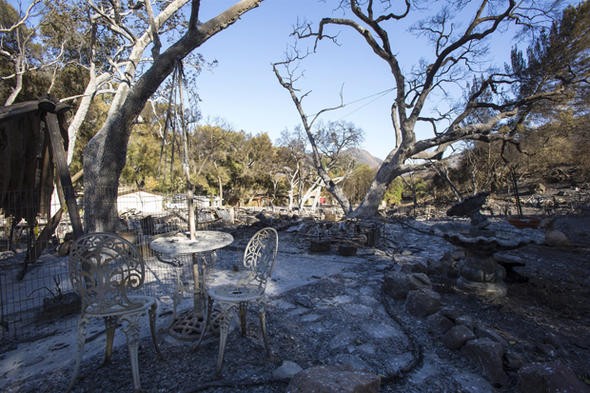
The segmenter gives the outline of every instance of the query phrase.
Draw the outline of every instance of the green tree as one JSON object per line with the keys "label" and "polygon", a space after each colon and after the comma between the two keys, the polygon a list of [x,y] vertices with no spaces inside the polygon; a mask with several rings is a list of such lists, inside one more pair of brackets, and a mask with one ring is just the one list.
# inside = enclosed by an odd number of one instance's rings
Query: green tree
{"label": "green tree", "polygon": [[368,190],[376,171],[365,164],[360,165],[356,166],[350,175],[346,176],[341,186],[351,204],[359,204]]}
{"label": "green tree", "polygon": [[41,71],[43,64],[43,47],[36,41],[37,31],[32,21],[36,18],[43,20],[38,11],[41,5],[39,0],[32,2],[28,9],[16,11],[6,0],[0,0],[0,77],[3,82],[0,86],[0,98],[5,105],[10,105],[15,102],[36,99],[46,93],[49,82],[46,77]]}
{"label": "green tree", "polygon": [[386,201],[387,205],[399,205],[402,200],[404,188],[404,184],[401,177],[399,177],[392,181],[387,190],[384,196],[384,200]]}

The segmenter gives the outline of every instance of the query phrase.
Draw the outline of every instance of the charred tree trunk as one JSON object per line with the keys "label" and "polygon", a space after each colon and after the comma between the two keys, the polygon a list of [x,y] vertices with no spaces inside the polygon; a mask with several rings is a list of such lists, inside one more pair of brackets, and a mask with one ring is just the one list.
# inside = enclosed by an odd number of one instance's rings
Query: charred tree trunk
{"label": "charred tree trunk", "polygon": [[132,123],[138,116],[148,100],[174,69],[175,64],[216,34],[236,22],[242,14],[259,6],[263,0],[242,0],[201,25],[198,21],[200,2],[193,0],[191,22],[185,35],[154,60],[153,64],[139,79],[136,84],[130,86],[123,82],[114,100],[106,122],[97,134],[93,137],[84,150],[84,178],[85,194],[84,205],[86,230],[90,232],[97,231],[114,231],[118,220],[116,201],[120,175],[125,165],[127,149]]}

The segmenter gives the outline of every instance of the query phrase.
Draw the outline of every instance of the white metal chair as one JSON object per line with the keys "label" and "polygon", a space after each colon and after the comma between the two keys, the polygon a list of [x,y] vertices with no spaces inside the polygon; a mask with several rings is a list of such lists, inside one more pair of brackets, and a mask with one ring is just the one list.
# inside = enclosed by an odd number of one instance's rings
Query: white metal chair
{"label": "white metal chair", "polygon": [[78,348],[74,371],[68,390],[72,388],[77,379],[84,350],[86,327],[90,318],[103,318],[106,330],[106,346],[104,364],[110,363],[115,329],[120,323],[126,336],[131,364],[134,390],[140,390],[138,351],[141,327],[139,319],[148,313],[152,339],[157,353],[161,356],[156,339],[156,298],[134,294],[143,284],[145,276],[145,262],[135,246],[116,234],[108,233],[91,233],[79,237],[72,245],[68,262],[69,274],[74,288],[81,297],[81,314],[78,326],[77,344]]}
{"label": "white metal chair", "polygon": [[239,310],[242,335],[246,336],[246,313],[248,304],[253,303],[258,306],[259,316],[266,353],[269,357],[271,354],[267,336],[265,302],[266,304],[265,289],[274,267],[278,248],[278,233],[274,228],[268,227],[260,230],[251,238],[243,254],[243,270],[238,272],[220,271],[213,271],[209,273],[205,282],[205,290],[208,297],[207,318],[207,326],[209,326],[214,305],[218,314],[220,338],[218,359],[216,368],[217,374],[221,372],[227,338],[233,314]]}

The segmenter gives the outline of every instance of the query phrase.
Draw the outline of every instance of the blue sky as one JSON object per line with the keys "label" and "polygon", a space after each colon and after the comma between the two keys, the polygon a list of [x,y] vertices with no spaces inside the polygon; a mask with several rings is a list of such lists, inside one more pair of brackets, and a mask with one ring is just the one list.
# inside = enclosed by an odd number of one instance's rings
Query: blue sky
{"label": "blue sky", "polygon": [[[271,63],[282,59],[288,44],[292,42],[289,36],[298,19],[310,19],[316,21],[332,12],[332,7],[314,0],[266,0],[260,7],[244,15],[240,21],[209,40],[197,50],[209,60],[218,59],[218,66],[210,70],[205,70],[197,79],[197,88],[202,101],[200,107],[204,122],[221,118],[236,130],[243,130],[254,135],[265,131],[275,143],[284,128],[291,130],[300,123],[298,114],[287,91],[280,86],[272,70]],[[379,158],[384,158],[395,143],[389,112],[393,93],[375,97],[375,94],[393,87],[393,79],[385,65],[357,35],[348,30],[340,28],[340,47],[324,41],[320,44],[318,53],[307,59],[304,64],[305,76],[300,86],[303,91],[313,90],[303,103],[307,114],[313,114],[325,107],[334,106],[340,103],[339,93],[342,87],[344,104],[362,100],[322,117],[325,121],[336,120],[350,121],[363,130],[366,138],[361,146]],[[234,1],[215,1],[217,8],[209,13],[211,2],[203,2],[203,21]],[[406,35],[403,46],[410,49],[413,56],[420,53],[419,48],[413,48]]]}
{"label": "blue sky", "polygon": [[[271,63],[283,59],[285,49],[292,40],[289,36],[298,19],[316,21],[325,16],[340,16],[339,11],[333,15],[334,0],[328,1],[331,5],[315,0],[265,0],[260,7],[244,15],[240,21],[213,37],[197,50],[209,60],[218,60],[219,66],[201,73],[196,82],[201,101],[200,107],[204,123],[221,119],[236,130],[243,130],[253,135],[266,131],[275,143],[283,129],[291,130],[300,123],[298,114],[287,91],[280,86],[272,70]],[[302,91],[312,90],[303,103],[306,114],[314,114],[320,109],[340,104],[339,92],[343,87],[343,101],[351,104],[337,111],[327,113],[321,118],[325,121],[336,120],[350,121],[364,131],[364,142],[360,146],[382,160],[394,146],[395,140],[390,118],[390,108],[394,92],[379,96],[375,95],[393,87],[393,78],[384,61],[377,57],[357,33],[343,27],[332,27],[331,32],[339,32],[340,47],[326,41],[320,43],[318,52],[304,61],[305,77],[299,85]],[[433,54],[426,39],[419,39],[407,32],[412,20],[407,20],[389,37],[405,71],[409,71],[423,57]],[[509,57],[513,32],[490,44],[495,64],[502,67]],[[236,1],[231,0],[203,1],[201,19],[205,20]],[[429,130],[418,125],[417,137],[428,137]],[[436,96],[435,105],[447,106],[450,101]],[[481,59],[485,68],[487,59]],[[462,95],[458,89],[456,96]]]}
{"label": "blue sky", "polygon": [[[214,122],[220,119],[235,130],[242,130],[253,135],[266,132],[275,143],[284,129],[293,130],[300,122],[299,116],[287,91],[280,86],[272,70],[271,64],[284,58],[285,49],[293,42],[290,34],[298,20],[309,20],[317,23],[323,16],[341,16],[341,11],[333,10],[338,0],[264,0],[261,6],[247,13],[233,25],[214,36],[198,49],[207,61],[218,60],[218,66],[203,71],[196,81],[203,123]],[[306,114],[313,114],[322,109],[340,104],[340,89],[346,107],[323,115],[322,121],[342,120],[351,122],[364,131],[364,142],[360,146],[382,160],[394,146],[395,140],[390,118],[390,107],[394,93],[378,94],[392,88],[394,81],[384,61],[377,57],[357,33],[348,28],[333,26],[329,32],[339,34],[340,47],[328,41],[320,43],[317,53],[306,59],[302,66],[306,72],[298,87],[303,91],[312,90],[303,103]],[[394,32],[390,31],[390,38],[404,70],[409,71],[424,57],[432,54],[428,41],[412,36],[407,30],[413,20],[404,20]],[[491,53],[496,65],[502,66],[509,56],[513,34],[506,34],[491,44]],[[238,0],[202,0],[200,20],[204,21],[233,5]],[[435,97],[434,105],[446,106],[450,102],[442,97]],[[428,128],[417,128],[417,135],[422,138],[428,135]],[[435,6],[438,2],[423,2],[429,6]],[[484,68],[488,59],[481,59]],[[461,92],[457,90],[455,95],[460,96]],[[16,5],[16,0],[8,0]]]}

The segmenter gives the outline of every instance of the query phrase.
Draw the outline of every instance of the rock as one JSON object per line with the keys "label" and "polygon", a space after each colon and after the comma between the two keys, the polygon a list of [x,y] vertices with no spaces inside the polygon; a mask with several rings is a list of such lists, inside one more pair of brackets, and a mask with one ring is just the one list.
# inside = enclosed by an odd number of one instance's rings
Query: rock
{"label": "rock", "polygon": [[465,198],[461,201],[454,205],[446,211],[447,216],[451,216],[466,217],[471,218],[478,213],[489,195],[489,192],[482,192],[473,196]]}
{"label": "rock", "polygon": [[545,244],[556,247],[569,246],[571,243],[567,236],[561,231],[557,230],[547,230],[545,234]]}
{"label": "rock", "polygon": [[400,300],[405,299],[409,291],[422,288],[430,288],[432,285],[428,276],[423,273],[415,273],[407,274],[395,271],[390,271],[384,275],[383,288],[384,294],[388,295],[395,299]]}
{"label": "rock", "polygon": [[233,207],[228,207],[230,208],[217,208],[216,211],[217,216],[221,219],[224,224],[228,224],[233,225],[235,222],[235,212]]}
{"label": "rock", "polygon": [[310,297],[306,295],[301,295],[299,294],[294,298],[295,304],[308,308],[313,308],[314,304],[314,303]]}
{"label": "rock", "polygon": [[472,282],[496,282],[505,278],[505,274],[504,268],[493,260],[493,258],[467,258],[460,266],[460,275],[465,279]]}
{"label": "rock", "polygon": [[436,337],[440,337],[441,336],[451,329],[454,325],[453,321],[449,318],[440,312],[437,312],[427,317],[428,330],[430,334]]}
{"label": "rock", "polygon": [[317,366],[301,371],[292,378],[287,388],[287,393],[374,393],[378,393],[380,388],[380,376],[370,373],[349,371],[330,366]]}
{"label": "rock", "polygon": [[524,364],[524,360],[522,355],[512,350],[509,349],[505,352],[503,361],[504,367],[508,370],[515,371],[520,369]]}
{"label": "rock", "polygon": [[407,294],[410,289],[409,284],[409,280],[406,274],[399,272],[395,271],[391,271],[384,274],[383,285],[382,287],[384,295],[400,300],[405,298]]}
{"label": "rock", "polygon": [[255,215],[255,217],[264,225],[272,225],[273,221],[274,218],[273,218],[272,214],[268,213],[264,211],[262,211]]}
{"label": "rock", "polygon": [[475,324],[472,317],[468,315],[461,315],[454,320],[457,325],[461,325],[465,326],[471,330],[475,328]]}
{"label": "rock", "polygon": [[459,319],[461,315],[459,311],[457,309],[450,307],[446,306],[440,310],[441,314],[453,321],[453,323]]}
{"label": "rock", "polygon": [[486,326],[478,325],[474,327],[474,331],[478,338],[488,338],[499,343],[505,348],[508,346],[508,342],[495,330]]}
{"label": "rock", "polygon": [[468,327],[464,325],[456,325],[449,330],[442,338],[442,341],[445,346],[450,349],[458,349],[462,347],[466,342],[475,338],[476,337],[472,330]]}
{"label": "rock", "polygon": [[[482,372],[483,376],[490,381],[490,383],[496,387],[505,386],[509,383],[508,377],[503,368],[503,362],[504,348],[498,343],[488,338],[478,338],[467,342],[461,350],[465,357],[477,365]],[[531,389],[531,392],[536,391]]]}
{"label": "rock", "polygon": [[556,230],[564,234],[571,244],[587,247],[590,246],[590,215],[587,211],[585,214],[577,215],[567,215],[555,217],[550,223],[547,228],[549,230]]}
{"label": "rock", "polygon": [[282,365],[276,369],[272,373],[273,379],[279,380],[283,380],[290,379],[299,372],[303,370],[301,366],[294,362],[290,361],[283,361]]}
{"label": "rock", "polygon": [[405,305],[408,312],[412,315],[418,317],[425,317],[438,311],[441,306],[441,296],[436,292],[429,289],[420,289],[418,290],[412,290],[408,292]]}
{"label": "rock", "polygon": [[408,277],[410,284],[410,288],[413,289],[424,289],[428,288],[428,289],[432,288],[432,283],[430,279],[425,273],[421,272],[418,272],[410,274],[409,273]]}
{"label": "rock", "polygon": [[536,363],[530,364],[521,368],[518,374],[518,388],[520,392],[526,393],[530,392],[563,393],[586,393],[590,392],[590,387],[579,380],[576,376],[573,371],[559,361],[555,361],[548,363]]}
{"label": "rock", "polygon": [[451,278],[457,278],[459,274],[459,266],[460,262],[465,256],[465,252],[462,250],[454,250],[456,251],[446,253],[442,256],[437,264],[433,264],[432,269],[433,272],[441,274],[446,275]]}

